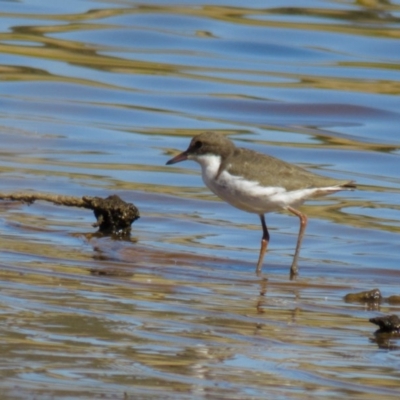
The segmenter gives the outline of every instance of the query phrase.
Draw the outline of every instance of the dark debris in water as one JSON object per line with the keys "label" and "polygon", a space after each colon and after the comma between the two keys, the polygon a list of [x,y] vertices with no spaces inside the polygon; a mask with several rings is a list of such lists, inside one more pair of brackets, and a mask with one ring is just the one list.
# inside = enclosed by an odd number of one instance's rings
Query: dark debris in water
{"label": "dark debris in water", "polygon": [[362,292],[354,293],[347,294],[344,298],[345,301],[348,302],[371,303],[382,302],[382,296],[380,290],[377,288],[371,290]]}
{"label": "dark debris in water", "polygon": [[118,277],[130,277],[134,275],[132,272],[123,270],[122,269],[112,268],[104,268],[100,269],[94,268],[89,270],[90,274],[96,276]]}
{"label": "dark debris in water", "polygon": [[85,208],[93,210],[97,221],[93,226],[99,228],[98,233],[110,235],[117,235],[121,237],[126,237],[130,235],[132,223],[140,217],[139,211],[135,205],[125,202],[116,195],[112,195],[106,198],[83,196],[82,198],[70,196],[66,196],[43,193],[26,193],[0,194],[0,199],[6,200],[19,201],[31,204],[38,200],[47,201],[57,205]]}
{"label": "dark debris in water", "polygon": [[375,309],[379,309],[382,303],[387,303],[393,305],[400,304],[400,295],[394,295],[387,297],[383,297],[380,290],[377,288],[368,291],[364,291],[355,293],[350,293],[344,296],[344,301],[348,303],[359,303],[366,304],[370,310]]}
{"label": "dark debris in water", "polygon": [[370,341],[377,343],[378,347],[382,349],[391,350],[399,350],[400,346],[396,344],[400,338],[400,318],[396,315],[389,315],[386,316],[371,318],[368,320],[372,323],[379,326],[378,330],[374,332],[374,336]]}
{"label": "dark debris in water", "polygon": [[399,304],[400,304],[400,295],[393,295],[391,296],[390,296],[386,299],[389,304],[394,304],[392,305]]}
{"label": "dark debris in water", "polygon": [[400,333],[400,320],[398,316],[396,315],[390,315],[388,316],[384,316],[380,317],[370,318],[369,321],[374,324],[379,326],[380,329],[376,332],[384,333],[382,332],[389,333]]}
{"label": "dark debris in water", "polygon": [[131,229],[131,224],[140,217],[139,211],[135,205],[125,202],[116,195],[111,195],[105,199],[98,197],[87,197],[85,196],[82,198],[86,205],[86,208],[93,209],[97,222],[92,226],[99,227],[99,232],[107,234],[117,234],[121,236],[129,236]]}

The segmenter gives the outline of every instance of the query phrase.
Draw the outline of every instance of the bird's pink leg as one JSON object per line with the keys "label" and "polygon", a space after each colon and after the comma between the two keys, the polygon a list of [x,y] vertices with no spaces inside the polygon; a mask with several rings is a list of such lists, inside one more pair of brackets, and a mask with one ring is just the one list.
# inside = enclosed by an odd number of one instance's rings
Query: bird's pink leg
{"label": "bird's pink leg", "polygon": [[300,227],[297,242],[295,253],[291,267],[290,274],[291,279],[298,275],[298,268],[297,264],[300,251],[301,244],[303,239],[305,229],[307,225],[307,220],[308,222],[307,216],[299,211],[291,207],[287,207],[287,210],[299,217],[300,221]]}

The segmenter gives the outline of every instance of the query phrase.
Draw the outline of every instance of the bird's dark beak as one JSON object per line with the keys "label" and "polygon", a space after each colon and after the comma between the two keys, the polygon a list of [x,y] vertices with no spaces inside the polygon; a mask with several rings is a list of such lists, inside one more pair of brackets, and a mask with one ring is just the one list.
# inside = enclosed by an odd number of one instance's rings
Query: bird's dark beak
{"label": "bird's dark beak", "polygon": [[184,161],[188,159],[188,156],[187,151],[184,151],[168,161],[167,161],[166,165],[169,165],[174,164],[179,162]]}

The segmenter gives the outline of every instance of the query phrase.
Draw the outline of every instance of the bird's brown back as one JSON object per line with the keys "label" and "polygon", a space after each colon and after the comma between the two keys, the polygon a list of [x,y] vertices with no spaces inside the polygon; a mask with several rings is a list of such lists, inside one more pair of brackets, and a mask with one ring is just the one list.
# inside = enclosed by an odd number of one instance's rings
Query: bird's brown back
{"label": "bird's brown back", "polygon": [[283,187],[289,191],[308,188],[339,186],[345,188],[354,188],[357,186],[351,181],[345,181],[329,178],[312,173],[298,166],[286,162],[271,156],[262,154],[249,149],[241,148],[235,148],[234,152],[223,161],[222,169],[226,169],[231,174],[237,176],[242,176],[246,179],[258,182],[262,185],[268,187]]}

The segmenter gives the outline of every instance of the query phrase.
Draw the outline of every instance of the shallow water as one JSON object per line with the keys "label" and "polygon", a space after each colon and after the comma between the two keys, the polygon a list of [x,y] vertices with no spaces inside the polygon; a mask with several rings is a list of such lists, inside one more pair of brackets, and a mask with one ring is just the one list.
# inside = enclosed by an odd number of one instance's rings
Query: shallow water
{"label": "shallow water", "polygon": [[[85,1],[51,2],[32,0],[0,2],[0,75],[1,193],[24,191],[108,197],[112,193],[139,207],[142,217],[134,223],[131,241],[92,237],[94,217],[86,210],[65,208],[41,202],[29,205],[2,200],[0,226],[1,233],[0,298],[2,358],[0,388],[5,398],[112,398],[221,399],[398,398],[400,394],[400,343],[395,337],[378,343],[368,318],[399,312],[399,305],[345,303],[343,295],[379,287],[384,297],[399,294],[400,179],[399,175],[400,3],[395,1],[273,1],[267,2],[205,1]],[[282,213],[266,216],[272,240],[263,268],[268,282],[254,275],[261,233],[257,216],[246,214],[219,201],[203,186],[198,165],[190,162],[165,167],[166,161],[189,144],[190,137],[207,129],[229,134],[238,144],[299,164],[325,176],[358,181],[358,191],[339,193],[301,207],[310,218],[300,257],[300,279],[290,282],[288,274],[298,229],[298,219]],[[89,271],[118,270],[118,276],[93,275]]]}

